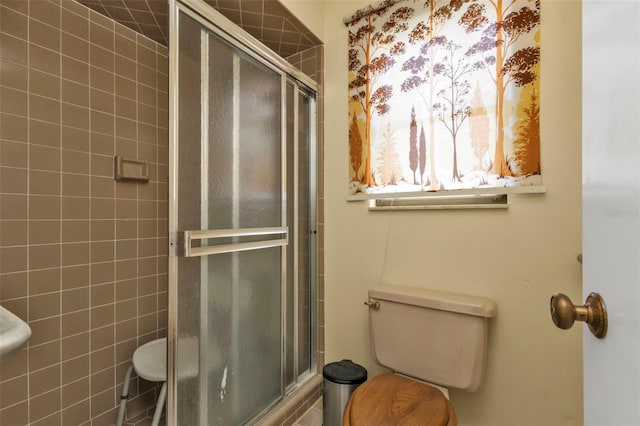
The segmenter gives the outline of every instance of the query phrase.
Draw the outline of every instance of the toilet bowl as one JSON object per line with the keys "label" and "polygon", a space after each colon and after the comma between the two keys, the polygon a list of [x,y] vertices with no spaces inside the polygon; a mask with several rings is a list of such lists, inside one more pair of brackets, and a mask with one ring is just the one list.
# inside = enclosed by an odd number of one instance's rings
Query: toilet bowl
{"label": "toilet bowl", "polygon": [[457,418],[452,404],[448,398],[448,387],[474,392],[481,385],[486,363],[487,336],[488,320],[496,315],[496,303],[486,298],[430,290],[396,286],[383,286],[369,291],[369,325],[372,354],[376,362],[393,370],[394,374],[381,374],[360,385],[351,395],[343,415],[343,426],[388,425],[456,426]]}

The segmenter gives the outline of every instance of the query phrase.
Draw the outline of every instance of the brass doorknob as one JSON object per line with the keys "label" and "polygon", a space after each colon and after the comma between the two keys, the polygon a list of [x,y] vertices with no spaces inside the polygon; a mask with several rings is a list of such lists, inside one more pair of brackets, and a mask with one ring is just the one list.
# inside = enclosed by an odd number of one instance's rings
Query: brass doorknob
{"label": "brass doorknob", "polygon": [[559,328],[564,329],[568,329],[572,327],[575,321],[582,321],[586,322],[591,332],[598,338],[605,338],[607,331],[607,314],[606,307],[602,298],[598,293],[591,293],[587,298],[584,306],[575,306],[572,302],[569,297],[561,293],[559,293],[551,297],[550,304],[551,317],[555,325]]}

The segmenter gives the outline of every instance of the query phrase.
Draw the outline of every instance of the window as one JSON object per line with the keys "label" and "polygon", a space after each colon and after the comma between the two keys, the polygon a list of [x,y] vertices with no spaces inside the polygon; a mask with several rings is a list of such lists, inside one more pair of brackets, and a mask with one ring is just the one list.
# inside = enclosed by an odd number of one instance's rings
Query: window
{"label": "window", "polygon": [[448,191],[452,194],[489,194],[543,191],[540,158],[539,103],[540,47],[540,0],[491,1],[487,0],[387,0],[377,5],[362,9],[346,19],[349,40],[349,199],[425,196],[433,192]]}

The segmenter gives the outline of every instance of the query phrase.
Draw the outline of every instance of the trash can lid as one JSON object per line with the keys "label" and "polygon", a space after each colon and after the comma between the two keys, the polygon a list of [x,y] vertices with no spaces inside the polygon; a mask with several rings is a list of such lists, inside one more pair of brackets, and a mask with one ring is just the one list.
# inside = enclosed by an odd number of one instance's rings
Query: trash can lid
{"label": "trash can lid", "polygon": [[340,384],[361,384],[367,380],[367,370],[360,365],[354,363],[350,360],[344,359],[342,361],[329,363],[323,367],[323,377],[332,382]]}

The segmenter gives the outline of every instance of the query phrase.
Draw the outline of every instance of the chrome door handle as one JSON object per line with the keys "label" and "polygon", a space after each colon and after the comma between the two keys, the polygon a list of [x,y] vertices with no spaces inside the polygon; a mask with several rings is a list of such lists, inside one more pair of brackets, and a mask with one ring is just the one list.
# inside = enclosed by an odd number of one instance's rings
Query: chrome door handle
{"label": "chrome door handle", "polygon": [[587,298],[584,306],[575,306],[572,302],[569,297],[561,293],[559,293],[551,297],[550,304],[550,309],[552,320],[557,327],[563,329],[570,329],[573,325],[575,321],[585,321],[594,336],[601,339],[606,336],[608,323],[607,312],[606,307],[602,298],[598,293],[591,293]]}

